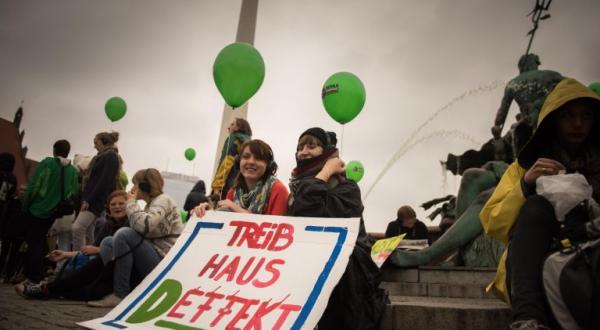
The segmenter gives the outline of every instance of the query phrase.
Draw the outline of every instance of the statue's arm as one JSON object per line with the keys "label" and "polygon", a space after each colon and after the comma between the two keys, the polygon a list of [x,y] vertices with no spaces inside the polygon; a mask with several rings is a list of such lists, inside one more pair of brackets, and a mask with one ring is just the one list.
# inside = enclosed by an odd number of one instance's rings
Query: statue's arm
{"label": "statue's arm", "polygon": [[514,98],[512,89],[507,86],[499,108],[497,111],[496,116],[494,121],[494,125],[492,128],[492,133],[496,138],[500,136],[511,104]]}

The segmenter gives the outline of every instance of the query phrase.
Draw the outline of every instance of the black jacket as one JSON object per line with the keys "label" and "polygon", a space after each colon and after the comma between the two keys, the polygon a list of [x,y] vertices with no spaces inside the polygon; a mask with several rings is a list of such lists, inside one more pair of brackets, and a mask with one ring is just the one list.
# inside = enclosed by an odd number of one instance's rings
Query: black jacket
{"label": "black jacket", "polygon": [[183,208],[186,212],[190,211],[201,203],[209,201],[206,195],[206,191],[205,184],[203,180],[199,180],[194,186],[186,198]]}
{"label": "black jacket", "polygon": [[107,202],[108,195],[115,190],[117,182],[117,177],[120,165],[118,155],[115,151],[109,151],[107,152],[98,154],[92,168],[89,169],[89,179],[86,184],[83,193],[82,200],[89,204],[88,210],[98,216],[100,215]]}
{"label": "black jacket", "polygon": [[397,236],[401,234],[406,233],[405,239],[427,239],[429,242],[429,234],[426,225],[418,219],[415,224],[412,228],[404,227],[400,221],[397,219],[390,222],[387,227],[385,234],[386,238]]}
{"label": "black jacket", "polygon": [[288,214],[294,216],[317,217],[335,217],[339,218],[352,217],[361,217],[359,232],[356,245],[352,252],[345,271],[330,297],[326,308],[318,324],[319,330],[340,329],[353,329],[362,330],[377,329],[388,300],[387,293],[378,287],[381,281],[381,274],[379,269],[372,260],[370,254],[370,245],[368,241],[362,217],[363,206],[359,187],[354,181],[345,180],[332,187],[318,178],[311,177],[300,180],[297,184],[292,205],[289,205]]}

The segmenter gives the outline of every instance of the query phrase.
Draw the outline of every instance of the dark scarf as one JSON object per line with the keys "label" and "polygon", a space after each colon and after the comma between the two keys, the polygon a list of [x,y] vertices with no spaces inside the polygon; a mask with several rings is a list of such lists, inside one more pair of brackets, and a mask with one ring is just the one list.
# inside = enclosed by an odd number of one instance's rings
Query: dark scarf
{"label": "dark scarf", "polygon": [[[324,151],[324,153],[317,157],[303,160],[297,160],[297,167],[292,172],[289,184],[290,189],[290,193],[288,201],[288,208],[293,205],[294,197],[297,190],[298,184],[302,179],[314,177],[319,173],[329,159],[339,157],[339,153],[337,148],[332,148]],[[334,187],[345,179],[339,175],[333,175],[327,183],[329,187]]]}
{"label": "dark scarf", "polygon": [[593,144],[589,144],[584,147],[582,152],[575,157],[570,155],[557,143],[554,143],[552,149],[550,150],[552,157],[558,161],[566,167],[568,173],[574,173],[576,172],[582,174],[593,188],[593,197],[596,202],[600,202],[600,147]]}

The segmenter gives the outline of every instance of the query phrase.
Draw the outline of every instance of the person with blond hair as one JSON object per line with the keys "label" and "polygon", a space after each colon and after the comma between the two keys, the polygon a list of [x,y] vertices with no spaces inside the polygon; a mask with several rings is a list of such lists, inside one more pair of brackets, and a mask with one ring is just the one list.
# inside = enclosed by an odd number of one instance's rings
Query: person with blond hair
{"label": "person with blond hair", "polygon": [[[126,296],[130,293],[132,289],[130,284],[132,271],[142,278],[149,274],[169,251],[183,230],[183,226],[176,204],[172,198],[163,192],[164,181],[159,171],[153,168],[148,168],[136,172],[132,179],[134,186],[128,194],[126,210],[129,221],[129,227],[120,228],[114,235],[103,239],[100,245],[100,254],[104,263],[114,262],[113,287],[113,292],[100,300],[87,302],[89,306],[98,307],[114,307]],[[136,201],[143,200],[146,204],[143,210]]]}
{"label": "person with blond hair", "polygon": [[117,188],[118,179],[120,164],[120,160],[117,149],[115,145],[119,138],[119,132],[101,132],[96,135],[94,139],[94,148],[98,151],[97,155],[92,158],[85,176],[82,181],[83,188],[80,211],[72,226],[72,243],[74,251],[79,251],[83,246],[92,244],[94,240],[94,224],[104,208],[105,202],[109,194]]}

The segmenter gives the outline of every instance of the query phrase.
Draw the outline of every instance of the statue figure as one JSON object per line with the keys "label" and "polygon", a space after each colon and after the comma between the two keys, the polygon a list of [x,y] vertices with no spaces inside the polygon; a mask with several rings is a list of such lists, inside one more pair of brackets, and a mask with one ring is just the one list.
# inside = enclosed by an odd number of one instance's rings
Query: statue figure
{"label": "statue figure", "polygon": [[432,213],[427,216],[430,220],[434,220],[439,214],[441,217],[439,227],[442,233],[444,233],[454,224],[456,217],[456,196],[452,195],[447,195],[447,196],[440,198],[433,199],[422,204],[421,203],[421,207],[427,210],[433,206],[438,204],[443,203],[440,207],[436,208]]}
{"label": "statue figure", "polygon": [[518,65],[520,74],[507,83],[504,94],[500,107],[497,111],[493,126],[491,130],[494,139],[500,139],[501,135],[510,106],[513,100],[518,104],[520,112],[519,120],[512,130],[512,136],[513,152],[515,156],[529,139],[534,129],[540,109],[547,95],[563,77],[560,73],[550,70],[537,70],[541,62],[536,54],[531,53],[522,56],[519,60]]}
{"label": "statue figure", "polygon": [[482,168],[471,168],[464,172],[456,201],[456,207],[455,211],[457,220],[441,237],[430,246],[420,251],[408,251],[396,250],[389,258],[389,264],[399,267],[406,267],[424,265],[447,255],[475,241],[480,235],[482,242],[471,247],[476,250],[483,250],[479,247],[484,244],[494,251],[491,255],[493,260],[477,260],[467,251],[462,253],[470,258],[465,260],[465,265],[473,267],[494,266],[497,262],[504,248],[501,243],[485,237],[479,218],[479,213],[502,176],[508,165],[500,161],[487,162]]}
{"label": "statue figure", "polygon": [[[520,74],[508,82],[500,107],[497,111],[492,132],[493,138],[488,141],[478,150],[468,150],[460,155],[448,154],[447,159],[443,163],[447,169],[454,174],[461,174],[469,168],[480,167],[488,161],[503,161],[510,164],[524,145],[529,139],[533,132],[539,111],[544,101],[546,96],[563,77],[560,73],[549,70],[537,70],[540,63],[539,57],[533,53],[521,56],[518,65]],[[516,117],[516,122],[504,136],[501,135],[510,106],[513,100],[518,104],[520,112]]]}

